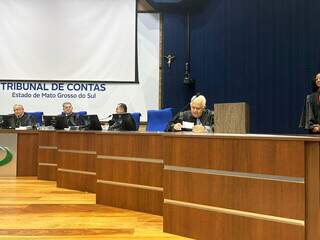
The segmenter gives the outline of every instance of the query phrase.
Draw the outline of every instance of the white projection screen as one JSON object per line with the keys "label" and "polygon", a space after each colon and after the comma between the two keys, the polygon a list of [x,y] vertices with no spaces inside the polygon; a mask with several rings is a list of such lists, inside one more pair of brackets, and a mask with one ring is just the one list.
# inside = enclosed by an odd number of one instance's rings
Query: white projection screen
{"label": "white projection screen", "polygon": [[[26,112],[43,111],[45,115],[56,115],[61,113],[62,109],[62,104],[67,101],[72,102],[75,112],[80,111],[86,111],[90,114],[97,114],[101,120],[105,120],[106,116],[115,112],[116,105],[121,102],[126,103],[128,107],[128,112],[139,112],[142,114],[141,121],[147,121],[147,110],[152,109],[159,109],[160,103],[160,39],[160,13],[137,13],[137,50],[139,83],[125,83],[121,82],[113,83],[100,83],[90,82],[84,83],[80,81],[76,82],[66,82],[62,83],[34,81],[29,82],[23,81],[0,81],[0,95],[1,103],[0,114],[7,114],[12,113],[12,108],[13,104],[23,104]],[[75,86],[79,86],[80,84],[98,86],[104,85],[105,91],[81,90],[75,90]],[[25,89],[20,89],[16,87],[12,87],[13,85],[22,84],[28,85],[30,83],[43,87],[41,89],[33,90],[29,88]],[[93,98],[79,98],[79,94],[84,95],[90,94],[96,96]],[[62,89],[52,89],[52,85],[62,84]],[[76,97],[68,97],[65,95],[75,95]],[[16,96],[21,93],[23,96]],[[0,72],[2,67],[0,64]],[[72,86],[70,90],[68,86]],[[11,84],[11,89],[8,85]]]}
{"label": "white projection screen", "polygon": [[1,31],[0,38],[0,80],[39,81],[80,81],[135,82],[136,32],[136,0],[0,0],[0,27]]}

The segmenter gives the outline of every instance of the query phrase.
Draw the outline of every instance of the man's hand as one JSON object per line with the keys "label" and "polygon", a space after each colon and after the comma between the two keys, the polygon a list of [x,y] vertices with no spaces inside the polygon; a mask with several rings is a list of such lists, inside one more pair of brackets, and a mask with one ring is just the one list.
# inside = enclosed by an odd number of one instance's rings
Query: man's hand
{"label": "man's hand", "polygon": [[177,131],[181,131],[182,129],[182,124],[181,123],[178,123],[174,124],[174,130]]}
{"label": "man's hand", "polygon": [[194,125],[193,129],[192,130],[193,132],[198,133],[204,133],[205,131],[205,127],[201,125]]}
{"label": "man's hand", "polygon": [[315,132],[320,132],[320,125],[318,124],[317,124],[313,126],[312,131]]}

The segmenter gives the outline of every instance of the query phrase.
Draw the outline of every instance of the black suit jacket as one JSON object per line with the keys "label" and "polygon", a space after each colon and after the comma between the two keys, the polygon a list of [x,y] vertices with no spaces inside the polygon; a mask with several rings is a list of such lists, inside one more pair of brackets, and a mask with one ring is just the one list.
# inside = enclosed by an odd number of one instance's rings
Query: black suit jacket
{"label": "black suit jacket", "polygon": [[[169,122],[168,126],[167,131],[174,131],[174,125],[177,123],[181,123],[181,125],[183,121],[189,122],[193,122],[196,126],[197,122],[197,118],[194,118],[191,113],[191,110],[187,111],[181,112],[174,116],[174,118]],[[214,118],[213,112],[207,109],[205,109],[199,119],[202,125],[209,127],[213,132]]]}
{"label": "black suit jacket", "polygon": [[[115,119],[114,117],[115,115],[113,117],[108,123],[109,123],[109,127],[108,130],[113,131],[133,131],[137,130],[136,127],[135,121],[134,120],[130,114],[123,114],[124,115],[120,118]],[[122,114],[119,114],[120,117]]]}
{"label": "black suit jacket", "polygon": [[72,113],[68,115],[67,115],[64,113],[62,113],[61,116],[65,117],[67,121],[67,125],[70,126],[78,126],[80,125],[80,121],[79,116],[74,113]]}
{"label": "black suit jacket", "polygon": [[34,118],[26,113],[22,116],[23,117],[17,118],[16,115],[12,114],[9,122],[9,126],[13,128],[16,128],[22,126],[36,126],[36,122]]}
{"label": "black suit jacket", "polygon": [[302,114],[301,114],[299,127],[302,128],[308,129],[311,134],[312,132],[313,134],[312,129],[316,124],[320,124],[320,94],[318,91],[311,94],[307,95],[304,106]]}

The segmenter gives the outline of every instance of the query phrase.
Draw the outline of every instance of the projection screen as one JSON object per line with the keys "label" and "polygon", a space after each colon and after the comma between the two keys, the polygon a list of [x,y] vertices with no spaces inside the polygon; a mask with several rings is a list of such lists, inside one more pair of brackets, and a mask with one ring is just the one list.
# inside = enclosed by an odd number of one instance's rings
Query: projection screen
{"label": "projection screen", "polygon": [[0,7],[0,80],[71,81],[135,82],[136,33],[136,0],[0,0]]}

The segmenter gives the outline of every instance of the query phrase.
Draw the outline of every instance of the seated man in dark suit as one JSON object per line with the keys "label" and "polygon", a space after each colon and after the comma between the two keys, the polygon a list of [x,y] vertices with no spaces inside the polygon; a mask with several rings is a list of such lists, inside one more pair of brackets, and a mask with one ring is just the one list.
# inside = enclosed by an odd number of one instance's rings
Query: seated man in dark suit
{"label": "seated man in dark suit", "polygon": [[23,126],[30,126],[34,127],[36,126],[36,122],[34,118],[26,113],[24,112],[24,108],[23,106],[19,104],[15,104],[13,107],[14,114],[12,114],[12,116],[9,121],[9,126],[12,128],[17,128]]}
{"label": "seated man in dark suit", "polygon": [[127,114],[127,108],[126,104],[122,103],[119,103],[116,108],[116,114],[113,114],[113,115],[112,119],[107,123],[109,123],[109,127],[108,130],[115,131],[135,131],[136,129],[136,125],[131,115],[129,114]]}
{"label": "seated man in dark suit", "polygon": [[79,116],[78,116],[74,113],[73,112],[73,107],[71,103],[70,102],[67,102],[63,103],[63,112],[61,116],[65,117],[68,126],[76,126],[80,125],[80,123]]}
{"label": "seated man in dark suit", "polygon": [[206,100],[204,96],[200,95],[198,96],[192,96],[190,104],[190,110],[179,113],[175,115],[173,119],[169,122],[167,131],[192,131],[198,133],[210,132],[209,133],[213,132],[213,125],[214,119],[213,112],[205,108],[206,104]]}

